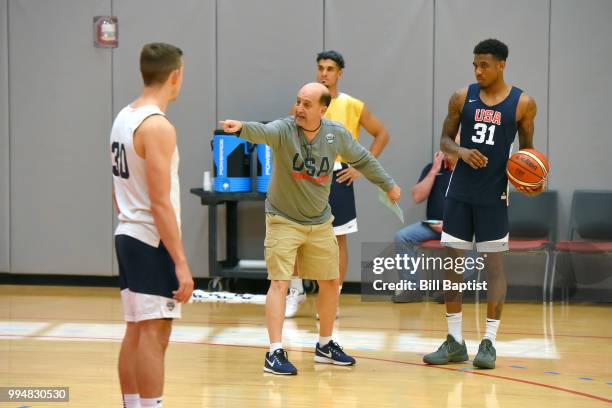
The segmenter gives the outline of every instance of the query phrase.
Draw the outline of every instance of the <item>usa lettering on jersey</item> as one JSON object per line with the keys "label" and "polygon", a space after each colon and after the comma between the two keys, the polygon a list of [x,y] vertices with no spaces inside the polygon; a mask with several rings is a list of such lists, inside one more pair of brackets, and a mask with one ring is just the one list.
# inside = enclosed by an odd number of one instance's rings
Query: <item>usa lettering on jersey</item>
{"label": "usa lettering on jersey", "polygon": [[481,108],[477,109],[476,108],[474,120],[477,122],[491,123],[501,125],[501,112],[488,109],[479,109]]}
{"label": "usa lettering on jersey", "polygon": [[316,159],[312,157],[308,157],[304,160],[300,157],[299,153],[296,153],[293,158],[293,169],[292,176],[297,179],[301,179],[319,183],[321,183],[329,179],[330,168],[330,164],[327,157],[322,157],[319,168],[317,169]]}

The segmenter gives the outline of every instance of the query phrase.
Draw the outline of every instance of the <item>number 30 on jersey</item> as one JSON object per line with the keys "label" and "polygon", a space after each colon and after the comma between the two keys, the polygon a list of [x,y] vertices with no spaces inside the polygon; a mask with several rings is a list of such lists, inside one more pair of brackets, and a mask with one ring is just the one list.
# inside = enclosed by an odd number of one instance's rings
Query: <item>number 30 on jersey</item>
{"label": "number 30 on jersey", "polygon": [[113,142],[111,146],[111,150],[113,157],[114,163],[112,167],[112,171],[115,176],[127,179],[129,178],[129,171],[126,154],[125,147],[124,145],[117,142]]}

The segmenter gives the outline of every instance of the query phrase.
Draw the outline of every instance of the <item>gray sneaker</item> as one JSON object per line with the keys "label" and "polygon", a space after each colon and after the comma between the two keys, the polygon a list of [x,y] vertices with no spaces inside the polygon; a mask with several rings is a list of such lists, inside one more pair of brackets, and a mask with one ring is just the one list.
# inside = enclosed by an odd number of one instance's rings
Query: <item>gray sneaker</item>
{"label": "gray sneaker", "polygon": [[495,348],[492,343],[489,339],[483,339],[480,344],[478,352],[476,356],[473,361],[473,366],[484,369],[491,369],[495,368],[496,354]]}
{"label": "gray sneaker", "polygon": [[461,362],[469,360],[465,341],[460,344],[456,341],[452,335],[448,334],[445,342],[440,346],[438,350],[423,357],[423,361],[428,364],[437,365],[446,364],[450,362]]}

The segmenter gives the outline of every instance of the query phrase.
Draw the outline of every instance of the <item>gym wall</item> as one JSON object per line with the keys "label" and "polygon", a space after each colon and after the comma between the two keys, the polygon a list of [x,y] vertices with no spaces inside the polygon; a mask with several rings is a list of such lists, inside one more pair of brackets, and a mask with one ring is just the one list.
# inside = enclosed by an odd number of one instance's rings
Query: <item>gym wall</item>
{"label": "gym wall", "polygon": [[[534,97],[538,105],[534,146],[548,155],[552,170],[548,188],[560,191],[559,238],[566,238],[571,192],[578,188],[610,188],[612,142],[607,121],[612,84],[611,62],[612,2],[605,0],[490,1],[485,5],[475,0],[388,0],[381,2],[362,0],[322,0],[305,2],[296,0],[185,0],[180,2],[139,0],[0,0],[0,271],[18,273],[116,276],[112,236],[115,218],[112,207],[108,139],[113,116],[136,97],[141,87],[137,61],[142,44],[153,41],[173,42],[184,50],[186,68],[182,94],[167,112],[178,131],[184,242],[194,275],[208,276],[207,235],[207,210],[188,189],[201,186],[203,170],[211,170],[210,139],[219,119],[271,120],[287,115],[299,86],[316,78],[315,54],[325,48],[342,51],[348,64],[339,88],[365,101],[390,131],[391,141],[380,160],[404,190],[402,205],[408,223],[424,218],[425,206],[411,203],[410,189],[436,150],[449,96],[455,91],[473,81],[472,50],[477,41],[489,37],[499,38],[511,48],[505,78]],[[377,201],[375,188],[362,178],[357,184],[357,203],[360,232],[351,236],[349,281],[358,281],[361,242],[389,242],[400,225]],[[240,204],[239,257],[263,258],[263,203]],[[119,19],[119,48],[112,50],[92,47],[92,17],[98,15],[116,15]],[[361,142],[368,147],[373,139],[362,131]]]}

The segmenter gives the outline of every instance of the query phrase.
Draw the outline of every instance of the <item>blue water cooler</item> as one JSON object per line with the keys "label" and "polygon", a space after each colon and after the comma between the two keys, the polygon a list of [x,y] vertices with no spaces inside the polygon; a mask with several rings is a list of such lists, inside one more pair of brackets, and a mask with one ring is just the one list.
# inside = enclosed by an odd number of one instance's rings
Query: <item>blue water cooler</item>
{"label": "blue water cooler", "polygon": [[251,191],[251,179],[250,174],[252,145],[244,140],[232,134],[225,133],[221,130],[215,130],[212,143],[213,167],[214,177],[213,190],[217,192],[246,192]]}
{"label": "blue water cooler", "polygon": [[262,193],[266,193],[268,190],[268,186],[270,179],[272,175],[272,149],[268,145],[262,144],[257,144],[257,172],[256,187],[258,192]]}

